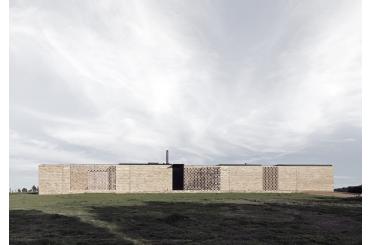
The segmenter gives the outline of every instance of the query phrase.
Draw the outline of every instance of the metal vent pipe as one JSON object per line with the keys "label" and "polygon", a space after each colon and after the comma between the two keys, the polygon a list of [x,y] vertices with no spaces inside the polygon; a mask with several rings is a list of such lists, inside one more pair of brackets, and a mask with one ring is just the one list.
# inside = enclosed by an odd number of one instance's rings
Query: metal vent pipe
{"label": "metal vent pipe", "polygon": [[169,164],[169,159],[168,150],[166,150],[166,164]]}

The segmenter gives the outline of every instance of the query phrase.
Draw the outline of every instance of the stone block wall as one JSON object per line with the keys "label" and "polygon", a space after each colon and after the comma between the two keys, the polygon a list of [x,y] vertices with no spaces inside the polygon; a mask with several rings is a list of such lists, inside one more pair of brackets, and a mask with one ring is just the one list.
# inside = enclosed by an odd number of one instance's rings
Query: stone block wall
{"label": "stone block wall", "polygon": [[116,193],[135,192],[168,192],[172,191],[172,165],[117,165],[116,168]]}
{"label": "stone block wall", "polygon": [[70,166],[61,164],[55,165],[46,165],[42,164],[44,165],[39,165],[39,194],[66,194],[70,192]]}
{"label": "stone block wall", "polygon": [[130,179],[130,170],[131,166],[127,165],[117,165],[116,168],[116,192],[121,193],[127,193],[131,192]]}
{"label": "stone block wall", "polygon": [[315,166],[310,166],[306,167],[297,167],[297,191],[333,191],[333,166],[323,166],[319,167]]}
{"label": "stone block wall", "polygon": [[70,189],[71,193],[83,193],[87,191],[88,191],[88,173],[89,165],[84,165],[80,164],[78,165],[71,165],[70,170]]}
{"label": "stone block wall", "polygon": [[293,192],[297,191],[297,166],[282,166],[278,167],[278,189],[282,191],[286,191]]}
{"label": "stone block wall", "polygon": [[290,191],[294,192],[309,191],[333,191],[333,166],[299,166],[294,165],[292,166],[278,166],[279,186],[279,191]]}
{"label": "stone block wall", "polygon": [[263,171],[262,166],[221,166],[221,191],[228,192],[248,192],[263,191]]}
{"label": "stone block wall", "polygon": [[[333,191],[333,166],[303,166],[299,165],[259,166],[240,165],[238,166],[208,166],[187,166],[185,172],[185,190],[205,190],[228,192],[251,192],[274,191],[292,192],[313,191]],[[39,194],[61,194],[95,192],[132,193],[141,192],[172,192],[172,165],[153,165],[149,164],[117,165],[93,165],[57,164],[51,165],[43,164],[39,166]],[[263,170],[269,168],[275,172],[276,188],[269,188],[265,187],[265,183],[267,184],[269,174]],[[194,188],[188,189],[188,180],[192,182]],[[194,182],[203,184],[202,187],[196,186]],[[187,178],[188,173],[193,174]]]}
{"label": "stone block wall", "polygon": [[[292,166],[269,166],[271,167],[263,166],[221,166],[221,191],[230,192],[250,192],[273,191],[293,192],[312,191],[333,191],[333,166],[322,165],[316,166],[317,165],[309,166],[294,165]],[[275,169],[277,181],[277,187],[273,188],[264,188],[265,179],[263,170],[266,168]]]}

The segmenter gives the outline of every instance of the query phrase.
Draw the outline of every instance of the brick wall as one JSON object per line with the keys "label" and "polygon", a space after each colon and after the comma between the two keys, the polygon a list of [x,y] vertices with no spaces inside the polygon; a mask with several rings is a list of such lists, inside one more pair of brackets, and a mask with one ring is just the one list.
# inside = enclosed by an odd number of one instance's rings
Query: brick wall
{"label": "brick wall", "polygon": [[262,191],[262,166],[221,166],[221,191],[234,192],[249,192]]}
{"label": "brick wall", "polygon": [[134,192],[167,192],[172,191],[172,169],[171,165],[117,165],[116,174],[116,185],[117,193]]}
{"label": "brick wall", "polygon": [[278,166],[279,172],[279,191],[295,191],[299,192],[304,191],[333,191],[333,166]]}
{"label": "brick wall", "polygon": [[[292,192],[311,191],[333,191],[333,166],[298,166],[277,166],[278,170],[278,191]],[[221,166],[221,191],[234,192],[258,192],[263,191],[263,166]]]}
{"label": "brick wall", "polygon": [[39,194],[65,194],[69,193],[70,189],[70,169],[69,165],[57,164],[59,165],[47,165],[41,164],[43,165],[39,165]]}
{"label": "brick wall", "polygon": [[71,193],[83,193],[87,191],[88,189],[88,171],[90,166],[88,165],[77,165],[73,164],[75,165],[71,165],[70,172],[71,176],[70,174],[71,181],[70,183]]}
{"label": "brick wall", "polygon": [[323,166],[319,167],[315,166],[307,167],[297,167],[297,191],[313,191],[311,190],[320,191],[333,191],[333,166]]}
{"label": "brick wall", "polygon": [[220,187],[222,192],[229,192],[230,190],[230,170],[229,172],[230,167],[226,166],[220,166],[221,172],[221,185]]}
{"label": "brick wall", "polygon": [[97,172],[96,176],[100,176],[99,172],[103,171],[101,175],[103,177],[107,176],[107,190],[101,190],[98,192],[115,192],[115,183],[110,183],[109,178],[114,177],[113,182],[115,182],[116,174],[114,173],[115,176],[110,176],[111,172],[110,169],[114,170],[116,167],[116,165],[100,164],[71,164],[70,171],[70,193],[78,193],[93,192],[97,191],[91,188],[98,188],[98,186],[90,183],[89,178],[94,178],[94,172]]}
{"label": "brick wall", "polygon": [[278,189],[282,191],[286,191],[295,192],[297,189],[297,167],[295,166],[279,166],[278,169]]}
{"label": "brick wall", "polygon": [[[43,164],[39,166],[39,194],[61,194],[74,193],[97,192],[114,192],[119,193],[142,192],[168,192],[172,191],[172,165],[81,165],[57,164],[51,165]],[[300,192],[303,191],[333,191],[333,166],[297,166],[277,166],[278,172],[278,191]],[[217,166],[220,170],[220,190],[223,192],[259,192],[263,191],[263,166]],[[104,171],[107,169],[111,169],[109,190],[89,190],[88,185],[88,175],[89,171]]]}

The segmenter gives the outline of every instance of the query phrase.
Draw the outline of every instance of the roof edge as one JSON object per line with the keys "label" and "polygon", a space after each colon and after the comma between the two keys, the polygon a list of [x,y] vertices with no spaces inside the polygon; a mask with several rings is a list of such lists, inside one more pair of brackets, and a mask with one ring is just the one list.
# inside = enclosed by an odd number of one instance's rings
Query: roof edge
{"label": "roof edge", "polygon": [[273,165],[276,166],[334,166],[331,164],[275,164],[277,165]]}

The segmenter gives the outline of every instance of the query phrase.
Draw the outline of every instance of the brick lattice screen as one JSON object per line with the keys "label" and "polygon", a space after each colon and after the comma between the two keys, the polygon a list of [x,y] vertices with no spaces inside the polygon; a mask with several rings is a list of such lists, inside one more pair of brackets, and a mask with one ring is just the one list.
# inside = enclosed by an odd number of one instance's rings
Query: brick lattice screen
{"label": "brick lattice screen", "polygon": [[101,190],[105,191],[116,190],[116,166],[91,165],[72,165],[70,170],[71,178],[70,183],[70,187],[71,191],[81,191],[90,190],[88,191],[97,190]]}
{"label": "brick lattice screen", "polygon": [[213,190],[217,191],[220,190],[221,180],[221,174],[220,167],[185,167],[184,170],[184,190]]}
{"label": "brick lattice screen", "polygon": [[278,168],[276,167],[263,167],[263,190],[266,191],[277,191],[278,189]]}

